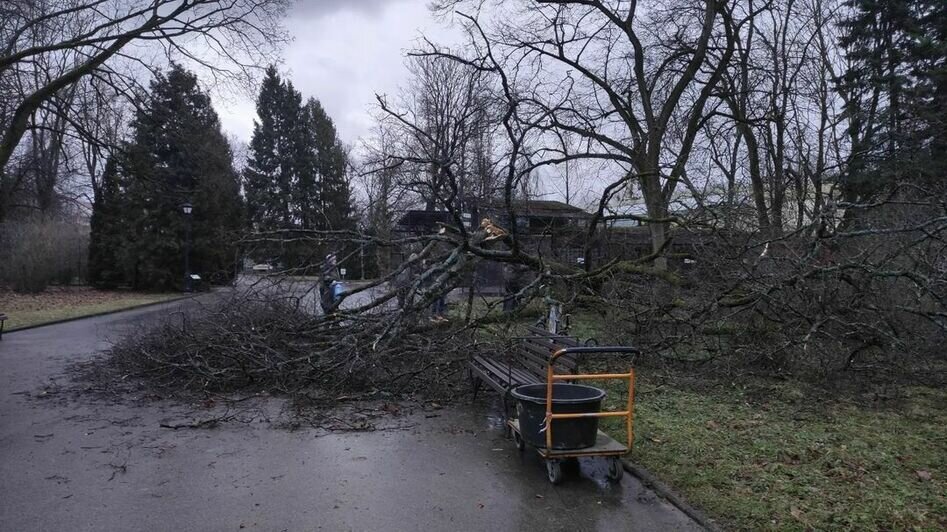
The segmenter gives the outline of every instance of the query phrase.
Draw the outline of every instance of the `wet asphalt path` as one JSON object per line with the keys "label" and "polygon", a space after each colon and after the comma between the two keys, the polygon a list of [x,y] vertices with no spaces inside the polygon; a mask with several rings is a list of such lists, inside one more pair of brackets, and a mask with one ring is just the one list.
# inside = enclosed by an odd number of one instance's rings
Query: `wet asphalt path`
{"label": "wet asphalt path", "polygon": [[167,402],[121,403],[77,396],[60,391],[69,378],[63,372],[71,362],[88,358],[142,321],[153,321],[179,303],[6,334],[0,344],[0,531],[110,530],[376,530],[383,531],[438,530],[541,531],[572,530],[698,530],[685,515],[626,474],[620,485],[609,485],[598,462],[587,461],[558,488],[547,483],[543,467],[533,453],[520,454],[499,430],[497,420],[485,407],[456,407],[431,411],[420,410],[385,421],[390,430],[331,434],[313,429],[285,430],[271,422],[227,423],[215,429],[166,429],[158,425],[188,420],[195,407]]}

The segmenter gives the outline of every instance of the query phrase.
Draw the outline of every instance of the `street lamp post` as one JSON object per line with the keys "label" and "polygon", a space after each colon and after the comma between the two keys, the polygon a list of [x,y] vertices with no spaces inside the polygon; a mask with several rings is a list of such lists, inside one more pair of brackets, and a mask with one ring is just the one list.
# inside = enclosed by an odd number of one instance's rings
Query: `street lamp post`
{"label": "street lamp post", "polygon": [[185,218],[185,243],[184,262],[185,280],[184,287],[186,292],[192,292],[192,284],[190,268],[191,229],[191,222],[193,207],[190,202],[186,202],[181,205],[181,208]]}

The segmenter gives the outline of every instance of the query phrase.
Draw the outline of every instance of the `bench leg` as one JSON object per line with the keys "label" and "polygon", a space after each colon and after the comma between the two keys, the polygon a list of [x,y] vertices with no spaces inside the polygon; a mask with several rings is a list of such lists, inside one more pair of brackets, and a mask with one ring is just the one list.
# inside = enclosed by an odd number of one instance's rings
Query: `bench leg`
{"label": "bench leg", "polygon": [[503,400],[504,422],[510,419],[510,397],[511,397],[509,389],[503,394]]}
{"label": "bench leg", "polygon": [[480,389],[481,389],[483,382],[480,378],[476,376],[472,370],[468,369],[467,373],[473,390],[473,396],[472,400],[476,401]]}

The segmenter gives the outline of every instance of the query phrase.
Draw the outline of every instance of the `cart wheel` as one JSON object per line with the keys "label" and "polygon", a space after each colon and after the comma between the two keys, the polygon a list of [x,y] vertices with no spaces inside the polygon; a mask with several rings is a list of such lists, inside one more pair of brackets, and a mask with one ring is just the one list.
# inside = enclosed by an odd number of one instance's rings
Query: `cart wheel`
{"label": "cart wheel", "polygon": [[519,451],[525,451],[525,442],[521,434],[516,431],[512,431],[513,435],[513,439],[516,446]]}
{"label": "cart wheel", "polygon": [[624,469],[620,459],[618,458],[612,458],[609,462],[608,472],[607,475],[610,480],[616,481],[620,481],[623,475]]}
{"label": "cart wheel", "polygon": [[560,484],[563,479],[563,474],[561,464],[559,460],[546,460],[547,475],[549,480],[552,484],[556,485]]}

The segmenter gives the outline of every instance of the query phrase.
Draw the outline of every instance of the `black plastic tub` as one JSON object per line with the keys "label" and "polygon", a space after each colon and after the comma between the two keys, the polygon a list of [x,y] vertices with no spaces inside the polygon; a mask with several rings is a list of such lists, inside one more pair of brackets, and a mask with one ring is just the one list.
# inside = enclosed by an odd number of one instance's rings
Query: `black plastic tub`
{"label": "black plastic tub", "polygon": [[[534,447],[546,448],[546,433],[540,431],[545,423],[547,384],[532,384],[517,387],[510,392],[517,401],[517,409],[520,431],[525,441]],[[601,403],[606,394],[604,390],[589,386],[556,382],[553,386],[553,413],[585,413],[600,412]],[[552,442],[552,449],[558,450],[581,449],[595,445],[598,428],[598,417],[574,419],[562,419],[553,421]]]}

